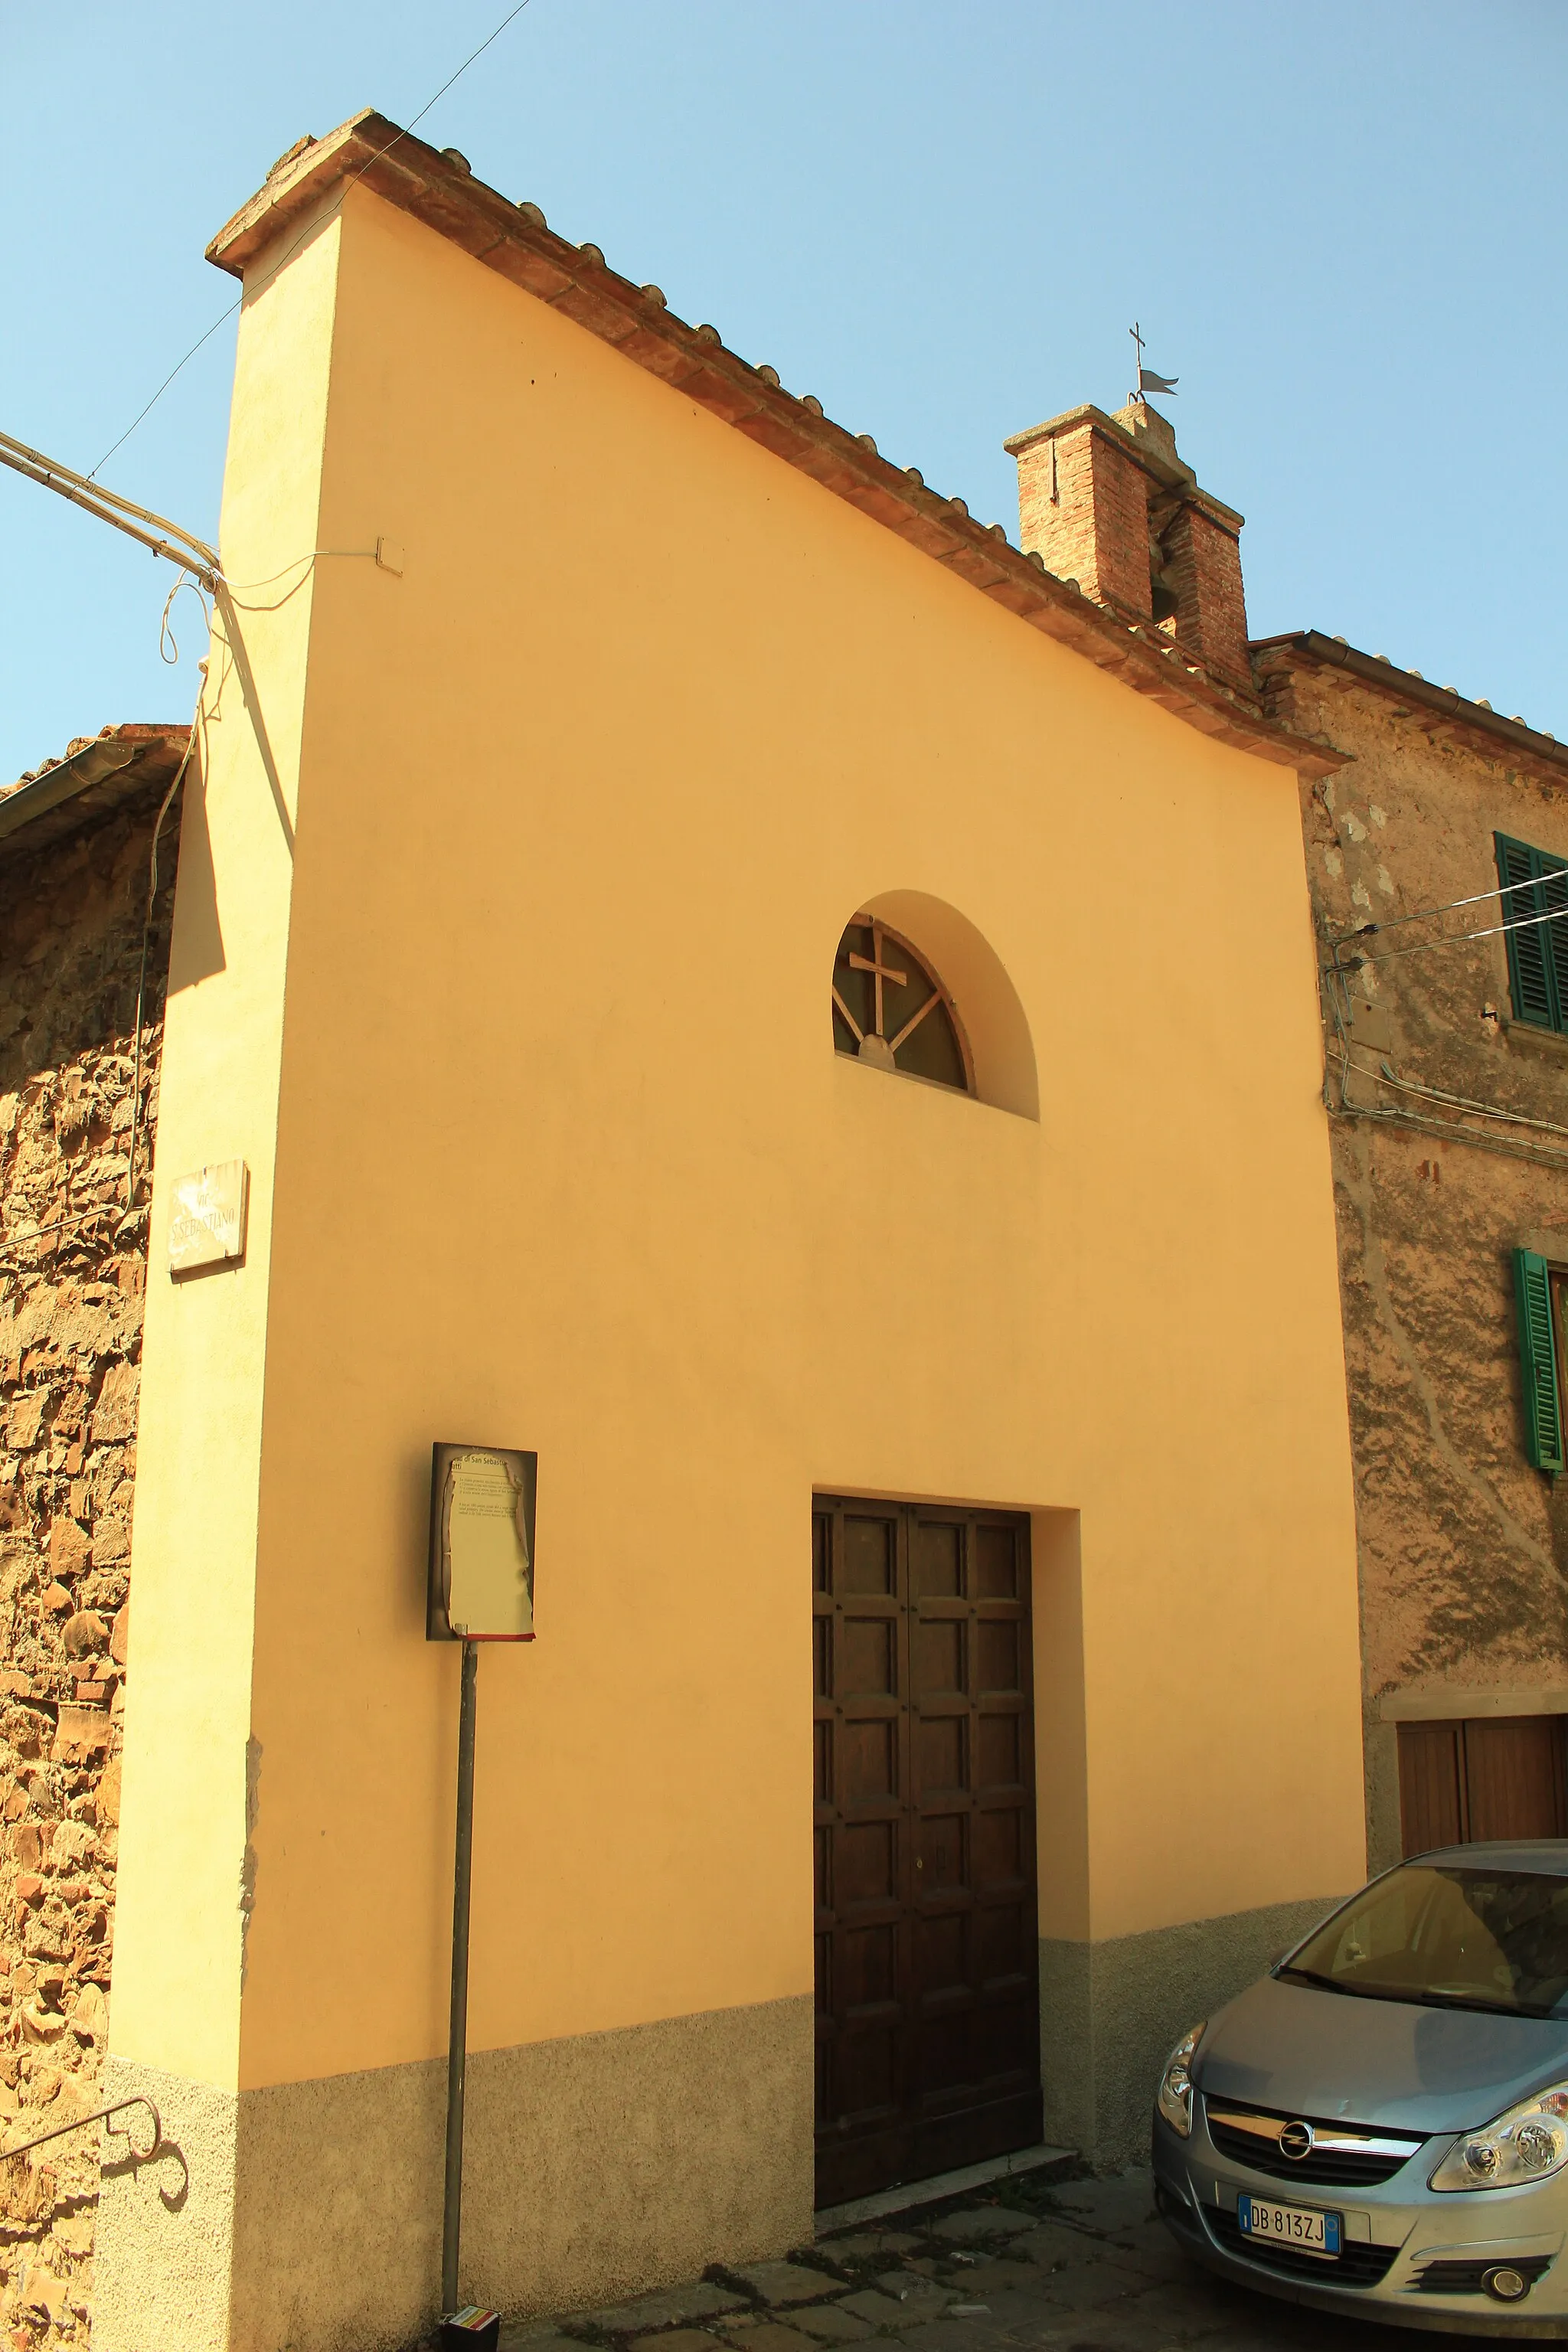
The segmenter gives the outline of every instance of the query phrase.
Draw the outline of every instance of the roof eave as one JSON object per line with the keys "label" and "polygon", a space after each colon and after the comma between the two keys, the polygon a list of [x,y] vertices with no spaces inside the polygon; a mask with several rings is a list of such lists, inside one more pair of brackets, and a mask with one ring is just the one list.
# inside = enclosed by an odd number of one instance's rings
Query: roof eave
{"label": "roof eave", "polygon": [[1254,656],[1289,648],[1316,662],[1352,675],[1376,691],[1426,709],[1452,726],[1463,726],[1568,772],[1568,746],[1519,720],[1484,708],[1457,694],[1315,630],[1288,632],[1250,642]]}
{"label": "roof eave", "polygon": [[190,730],[183,725],[137,725],[110,729],[32,778],[0,794],[0,858],[40,847],[72,832],[151,786],[171,782],[184,756]]}

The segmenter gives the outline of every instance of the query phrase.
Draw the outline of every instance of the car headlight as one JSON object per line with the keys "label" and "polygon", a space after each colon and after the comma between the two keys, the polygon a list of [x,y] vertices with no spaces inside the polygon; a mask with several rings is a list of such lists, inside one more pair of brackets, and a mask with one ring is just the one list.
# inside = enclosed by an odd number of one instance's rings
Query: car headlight
{"label": "car headlight", "polygon": [[1432,2174],[1429,2186],[1435,2190],[1468,2190],[1522,2186],[1555,2174],[1568,2163],[1568,2084],[1560,2084],[1517,2105],[1480,2130],[1462,2136]]}
{"label": "car headlight", "polygon": [[1163,2074],[1157,2095],[1157,2108],[1167,2123],[1183,2137],[1189,2137],[1192,2129],[1194,2087],[1190,2069],[1193,2057],[1206,2028],[1206,2020],[1194,2025],[1182,2038],[1170,2055]]}

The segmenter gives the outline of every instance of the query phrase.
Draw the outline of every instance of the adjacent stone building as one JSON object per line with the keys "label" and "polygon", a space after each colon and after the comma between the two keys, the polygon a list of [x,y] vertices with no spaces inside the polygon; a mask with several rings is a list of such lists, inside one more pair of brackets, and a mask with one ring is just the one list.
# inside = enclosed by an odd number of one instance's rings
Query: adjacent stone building
{"label": "adjacent stone building", "polygon": [[[180,808],[169,800],[187,740],[180,727],[108,729],[0,795],[0,2113],[5,2145],[18,2145],[99,2108],[111,1969],[136,1425],[152,1149]],[[100,2133],[89,2126],[0,2168],[0,2313],[14,2345],[85,2339],[99,2177]],[[151,852],[161,811],[163,818],[156,883]]]}
{"label": "adjacent stone building", "polygon": [[1568,748],[1528,724],[1312,631],[1254,647],[1267,707],[1289,724],[1349,755],[1337,772],[1302,789],[1303,835],[1324,971],[1326,1102],[1331,1118],[1360,1548],[1370,1855],[1374,1866],[1453,1837],[1568,1833],[1563,1731],[1568,1716],[1568,1485],[1562,1479],[1564,1324],[1558,1279],[1568,1267],[1568,922],[1552,919],[1567,902]]}

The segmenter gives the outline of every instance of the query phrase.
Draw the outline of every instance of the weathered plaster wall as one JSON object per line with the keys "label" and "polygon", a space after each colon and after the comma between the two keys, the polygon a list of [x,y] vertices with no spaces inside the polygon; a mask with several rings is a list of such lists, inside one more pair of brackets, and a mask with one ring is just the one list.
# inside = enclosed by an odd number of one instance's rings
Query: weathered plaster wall
{"label": "weathered plaster wall", "polygon": [[[1332,1121],[1333,1160],[1357,1503],[1373,1860],[1395,1858],[1399,1834],[1395,1733],[1380,1708],[1396,1692],[1524,1693],[1568,1685],[1568,1494],[1525,1459],[1510,1252],[1541,1230],[1568,1230],[1568,1168],[1515,1154],[1517,1147],[1568,1151],[1568,1137],[1476,1119],[1393,1086],[1382,1073],[1568,1129],[1568,1042],[1512,1025],[1503,941],[1494,937],[1368,965],[1351,988],[1387,1016],[1389,1044],[1352,1053],[1351,1104],[1446,1123],[1447,1132],[1369,1116]],[[1568,857],[1568,776],[1399,696],[1327,671],[1277,652],[1263,657],[1272,710],[1302,731],[1324,734],[1354,756],[1342,773],[1302,793],[1304,837],[1315,913],[1329,936],[1471,897],[1496,887],[1493,833],[1500,830]],[[1350,945],[1373,956],[1500,920],[1496,901]],[[1331,1063],[1331,1100],[1340,1106],[1340,1071]],[[1341,1050],[1331,1021],[1326,1030],[1331,1057]]]}
{"label": "weathered plaster wall", "polygon": [[[127,1213],[136,995],[151,836],[162,787],[158,782],[119,810],[37,850],[8,842],[0,875],[0,2135],[17,2142],[96,2107],[107,2027],[120,1801],[120,1713],[124,1675],[151,1129],[155,1113],[174,858],[167,856],[149,940],[141,1107],[144,1127],[136,1202]],[[0,2313],[16,2347],[81,2339],[90,2305],[100,2138],[92,2129],[0,2170]],[[177,839],[177,810],[165,824],[164,841]]]}

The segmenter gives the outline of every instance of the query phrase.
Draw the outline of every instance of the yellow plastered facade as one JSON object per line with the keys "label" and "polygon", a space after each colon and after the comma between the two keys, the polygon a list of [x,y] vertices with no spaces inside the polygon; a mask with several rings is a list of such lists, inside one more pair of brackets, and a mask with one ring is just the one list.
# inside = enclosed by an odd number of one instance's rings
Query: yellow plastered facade
{"label": "yellow plastered facade", "polygon": [[[429,1448],[437,1438],[538,1448],[537,1643],[481,1657],[470,2044],[494,2051],[809,1995],[812,1980],[809,1504],[813,1488],[980,1503],[1034,1511],[1041,1936],[1093,1943],[1348,1891],[1363,1873],[1354,1534],[1311,939],[1292,772],[1214,742],[1055,643],[367,189],[352,187],[246,303],[226,495],[223,556],[240,581],[330,549],[240,615],[292,844],[231,666],[206,735],[205,870],[188,827],[177,920],[209,947],[172,977],[157,1161],[134,1556],[136,1597],[113,2046],[126,2060],[239,2092],[433,2059],[445,2050],[458,1653],[423,1639]],[[1033,1056],[1037,1117],[859,1066],[832,1051],[829,969],[849,917],[925,898],[978,933],[1016,994]],[[244,1267],[172,1284],[159,1257],[173,1179],[237,1155],[252,1173]]]}
{"label": "yellow plastered facade", "polygon": [[[216,629],[198,724],[201,754],[187,788],[170,972],[170,1025],[177,1036],[175,1084],[162,1090],[150,1259],[163,1277],[151,1285],[144,1341],[151,1396],[137,1475],[132,1551],[142,1569],[131,1638],[142,1689],[130,1706],[125,1758],[114,1996],[122,2051],[164,2050],[180,2070],[228,2089],[237,2084],[247,1839],[247,1759],[252,1686],[252,1622],[266,1358],[271,1191],[289,937],[292,827],[314,586],[309,569],[292,568],[258,608],[244,583],[236,592],[248,674],[266,697],[259,734],[221,616]],[[287,277],[262,283],[246,304],[239,338],[222,531],[237,583],[267,576],[315,541],[336,283],[338,222],[302,237]],[[165,1272],[172,1181],[209,1162],[220,1127],[250,1172],[248,1248],[243,1271],[226,1283],[172,1282]]]}

